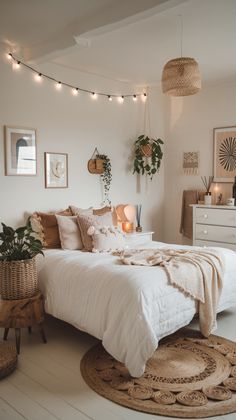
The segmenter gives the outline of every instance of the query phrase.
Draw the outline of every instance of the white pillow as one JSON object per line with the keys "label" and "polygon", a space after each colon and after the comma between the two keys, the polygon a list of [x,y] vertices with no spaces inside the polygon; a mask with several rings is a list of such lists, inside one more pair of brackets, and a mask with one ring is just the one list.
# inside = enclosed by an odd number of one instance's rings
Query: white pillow
{"label": "white pillow", "polygon": [[87,233],[92,239],[92,246],[93,244],[92,252],[103,252],[120,251],[125,248],[125,236],[121,230],[117,227],[113,226],[105,226],[101,227],[89,226]]}
{"label": "white pillow", "polygon": [[77,221],[77,216],[66,216],[68,217],[56,215],[56,217],[58,225],[59,233],[61,244],[62,249],[66,249],[73,250],[83,249],[83,245],[80,232]]}

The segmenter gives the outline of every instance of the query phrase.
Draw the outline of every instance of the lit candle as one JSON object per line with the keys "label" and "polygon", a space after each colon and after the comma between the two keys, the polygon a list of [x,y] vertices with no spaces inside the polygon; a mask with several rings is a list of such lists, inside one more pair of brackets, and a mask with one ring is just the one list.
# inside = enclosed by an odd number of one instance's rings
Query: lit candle
{"label": "lit candle", "polygon": [[122,225],[122,230],[127,233],[132,233],[134,229],[134,224],[131,222],[123,222]]}

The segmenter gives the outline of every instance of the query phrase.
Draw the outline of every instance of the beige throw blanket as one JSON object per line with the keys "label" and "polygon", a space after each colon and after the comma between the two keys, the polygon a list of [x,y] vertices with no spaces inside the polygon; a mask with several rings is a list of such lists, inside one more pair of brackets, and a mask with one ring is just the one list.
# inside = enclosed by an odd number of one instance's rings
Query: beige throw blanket
{"label": "beige throw blanket", "polygon": [[162,266],[165,271],[171,284],[183,292],[195,299],[199,302],[199,313],[200,331],[207,338],[216,327],[216,312],[219,299],[222,288],[223,264],[216,250],[202,250],[157,249],[137,249],[135,250],[125,251],[120,258],[123,264],[131,265],[154,266]]}

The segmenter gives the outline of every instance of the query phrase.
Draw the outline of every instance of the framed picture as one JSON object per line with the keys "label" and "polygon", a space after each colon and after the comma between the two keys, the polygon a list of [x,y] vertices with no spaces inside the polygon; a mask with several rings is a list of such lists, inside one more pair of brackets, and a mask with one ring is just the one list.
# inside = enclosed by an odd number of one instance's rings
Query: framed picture
{"label": "framed picture", "polygon": [[55,153],[45,152],[45,188],[68,188],[68,155],[65,153]]}
{"label": "framed picture", "polygon": [[233,182],[236,175],[236,126],[231,127],[226,127],[216,128],[213,130],[214,152],[214,182]]}
{"label": "framed picture", "polygon": [[33,176],[37,174],[37,164],[36,141],[36,130],[28,128],[22,128],[5,126],[5,175],[29,176]]}

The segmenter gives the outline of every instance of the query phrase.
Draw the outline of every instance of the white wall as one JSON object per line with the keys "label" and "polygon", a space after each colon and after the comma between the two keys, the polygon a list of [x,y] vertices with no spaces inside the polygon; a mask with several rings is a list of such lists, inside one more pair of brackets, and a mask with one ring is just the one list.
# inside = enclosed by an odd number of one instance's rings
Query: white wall
{"label": "white wall", "polygon": [[[7,60],[0,60],[0,220],[11,225],[17,225],[24,222],[26,212],[32,212],[36,210],[44,211],[64,208],[70,204],[86,207],[92,205],[99,207],[102,199],[99,176],[89,174],[87,170],[87,162],[97,145],[100,153],[106,153],[111,158],[113,179],[111,189],[112,204],[127,203],[143,203],[143,212],[142,223],[145,229],[152,229],[156,231],[158,238],[162,239],[164,167],[156,178],[145,189],[145,179],[142,179],[142,185],[141,192],[137,192],[137,180],[130,170],[130,156],[133,141],[143,130],[144,103],[134,103],[130,100],[121,105],[116,101],[110,102],[105,98],[100,98],[94,102],[87,94],[82,94],[78,97],[73,97],[67,89],[58,92],[50,82],[44,80],[41,85],[37,84],[28,70],[21,68],[19,72],[13,71]],[[4,125],[10,125],[37,128],[38,166],[38,175],[34,177],[4,176],[4,152],[3,129]],[[41,71],[73,84],[78,84],[82,87],[94,90],[106,91],[110,93],[133,93],[135,88],[126,84],[121,84],[91,75],[66,70],[56,65],[49,64],[40,66]],[[68,153],[69,165],[69,189],[44,189],[44,154],[46,152],[63,152]],[[152,134],[163,138],[163,131],[162,98],[157,90],[152,90],[149,97],[150,103]]]}
{"label": "white wall", "polygon": [[[165,134],[166,146],[165,169],[165,231],[164,238],[166,242],[173,243],[188,243],[188,241],[179,234],[182,194],[183,189],[204,189],[200,176],[205,176],[213,175],[213,128],[217,127],[232,126],[236,126],[236,82],[232,82],[219,85],[204,86],[201,92],[192,96],[181,98],[165,98]],[[183,175],[182,170],[182,164],[183,152],[200,151],[200,163],[199,176],[191,176]],[[232,184],[218,184],[218,194],[222,191],[224,200],[232,195]]]}

